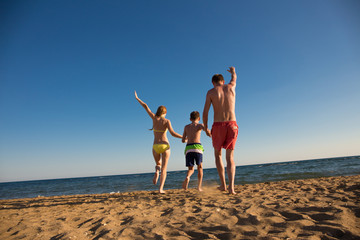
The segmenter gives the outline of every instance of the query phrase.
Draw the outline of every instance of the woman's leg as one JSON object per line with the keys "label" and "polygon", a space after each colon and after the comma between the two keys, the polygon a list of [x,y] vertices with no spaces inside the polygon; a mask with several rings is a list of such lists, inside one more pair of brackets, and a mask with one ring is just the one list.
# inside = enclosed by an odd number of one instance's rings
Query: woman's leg
{"label": "woman's leg", "polygon": [[161,155],[155,152],[153,148],[152,150],[154,159],[156,163],[155,172],[153,180],[153,184],[157,184],[158,179],[160,174],[161,166]]}
{"label": "woman's leg", "polygon": [[170,150],[171,149],[167,150],[163,153],[162,154],[162,163],[161,168],[162,168],[160,176],[160,183],[159,192],[161,193],[165,193],[163,189],[167,174],[167,166],[170,155]]}

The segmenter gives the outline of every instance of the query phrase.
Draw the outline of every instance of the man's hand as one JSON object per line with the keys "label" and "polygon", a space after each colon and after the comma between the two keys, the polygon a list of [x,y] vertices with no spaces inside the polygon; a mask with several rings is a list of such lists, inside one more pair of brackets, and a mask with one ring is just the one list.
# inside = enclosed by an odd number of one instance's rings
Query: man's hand
{"label": "man's hand", "polygon": [[136,91],[134,91],[135,93],[135,98],[138,99],[138,97]]}
{"label": "man's hand", "polygon": [[231,74],[235,74],[235,68],[233,67],[229,67],[229,69],[227,71],[231,73]]}

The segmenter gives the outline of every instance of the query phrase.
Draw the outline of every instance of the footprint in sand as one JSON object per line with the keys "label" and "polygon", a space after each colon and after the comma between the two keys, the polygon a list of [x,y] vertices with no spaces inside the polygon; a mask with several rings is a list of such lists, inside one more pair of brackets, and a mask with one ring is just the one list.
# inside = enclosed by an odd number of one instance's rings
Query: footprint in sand
{"label": "footprint in sand", "polygon": [[202,211],[202,209],[196,206],[195,207],[194,205],[193,210],[194,208],[193,213],[198,213]]}
{"label": "footprint in sand", "polygon": [[210,239],[210,236],[207,234],[199,232],[191,231],[187,231],[186,234],[187,234],[193,238],[196,239]]}
{"label": "footprint in sand", "polygon": [[161,215],[161,216],[165,216],[170,214],[174,211],[173,210],[172,208],[169,208],[165,210]]}
{"label": "footprint in sand", "polygon": [[79,228],[85,224],[93,220],[93,218],[91,218],[87,220],[79,224],[78,223],[78,228]]}
{"label": "footprint in sand", "polygon": [[[323,234],[340,239],[358,239],[354,235],[347,231],[339,228],[324,226],[306,226],[302,228],[304,229],[302,230],[309,231],[317,231],[322,233]],[[326,238],[321,238],[324,239]]]}
{"label": "footprint in sand", "polygon": [[132,222],[134,218],[130,216],[125,218],[124,218],[122,223],[120,224],[123,225],[124,225]]}
{"label": "footprint in sand", "polygon": [[66,233],[60,233],[62,234],[58,234],[50,238],[50,240],[58,240],[63,239],[66,235]]}
{"label": "footprint in sand", "polygon": [[335,218],[335,216],[323,213],[318,213],[320,214],[313,214],[309,215],[309,217],[316,221],[320,222],[323,221],[330,220],[334,220]]}
{"label": "footprint in sand", "polygon": [[252,215],[249,215],[249,216],[245,218],[241,217],[238,215],[236,215],[236,216],[238,220],[236,224],[237,225],[258,225],[259,223],[259,221],[256,216]]}
{"label": "footprint in sand", "polygon": [[303,219],[303,216],[299,214],[288,212],[280,212],[281,215],[285,217],[288,221],[293,221]]}

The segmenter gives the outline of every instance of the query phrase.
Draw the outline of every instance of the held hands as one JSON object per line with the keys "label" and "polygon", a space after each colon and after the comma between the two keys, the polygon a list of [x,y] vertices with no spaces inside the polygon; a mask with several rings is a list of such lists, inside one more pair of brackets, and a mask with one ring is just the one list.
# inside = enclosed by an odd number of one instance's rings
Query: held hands
{"label": "held hands", "polygon": [[206,128],[205,132],[207,136],[212,137],[211,132],[210,130]]}
{"label": "held hands", "polygon": [[229,67],[229,69],[227,71],[232,74],[235,74],[235,68],[233,67]]}

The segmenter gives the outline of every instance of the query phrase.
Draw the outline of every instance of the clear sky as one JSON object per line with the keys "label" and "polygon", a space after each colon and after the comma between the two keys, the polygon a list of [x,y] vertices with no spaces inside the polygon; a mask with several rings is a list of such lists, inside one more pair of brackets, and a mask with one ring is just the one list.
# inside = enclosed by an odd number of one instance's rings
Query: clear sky
{"label": "clear sky", "polygon": [[[184,126],[189,123],[189,112],[196,110],[202,113],[206,92],[212,87],[211,76],[220,72],[229,82],[230,74],[225,70],[230,66],[235,66],[238,76],[236,103],[236,115],[239,127],[239,136],[235,151],[235,165],[241,165],[355,155],[360,153],[360,1],[307,0],[204,1],[114,1],[72,1],[68,0],[40,1],[4,1],[0,4],[0,181],[9,181],[106,175],[151,172],[155,169],[151,151],[153,136],[149,130],[153,123],[134,97],[134,89],[154,112],[159,105],[165,105],[175,131],[182,134]],[[185,170],[183,143],[168,133],[172,152],[169,163],[168,170]],[[204,168],[215,167],[211,140],[203,132],[202,139],[205,149]]]}

